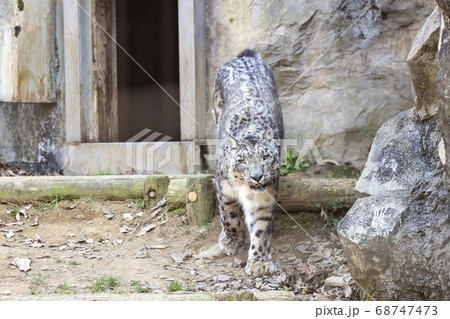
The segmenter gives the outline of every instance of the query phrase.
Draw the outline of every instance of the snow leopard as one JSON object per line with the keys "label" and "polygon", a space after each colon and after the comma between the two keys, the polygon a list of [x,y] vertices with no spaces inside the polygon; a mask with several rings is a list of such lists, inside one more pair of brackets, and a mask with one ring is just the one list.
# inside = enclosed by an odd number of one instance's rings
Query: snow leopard
{"label": "snow leopard", "polygon": [[[218,125],[217,132],[216,159],[215,169],[216,177],[216,194],[222,229],[219,239],[219,248],[228,255],[238,254],[245,245],[248,231],[250,243],[245,271],[248,275],[259,276],[275,273],[277,269],[271,258],[271,243],[277,202],[280,162],[280,143],[284,133],[282,114],[272,70],[254,49],[246,49],[235,58],[221,67],[216,77],[214,95],[214,111]],[[245,218],[245,225],[241,218],[242,212]]]}

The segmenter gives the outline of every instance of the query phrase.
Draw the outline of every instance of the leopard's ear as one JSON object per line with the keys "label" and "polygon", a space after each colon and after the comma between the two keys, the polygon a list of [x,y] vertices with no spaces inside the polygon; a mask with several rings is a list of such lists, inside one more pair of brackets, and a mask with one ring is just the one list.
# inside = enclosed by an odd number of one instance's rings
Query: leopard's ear
{"label": "leopard's ear", "polygon": [[236,139],[232,136],[228,136],[227,138],[227,142],[230,148],[233,149],[237,149],[239,147],[239,143],[238,143],[237,139]]}

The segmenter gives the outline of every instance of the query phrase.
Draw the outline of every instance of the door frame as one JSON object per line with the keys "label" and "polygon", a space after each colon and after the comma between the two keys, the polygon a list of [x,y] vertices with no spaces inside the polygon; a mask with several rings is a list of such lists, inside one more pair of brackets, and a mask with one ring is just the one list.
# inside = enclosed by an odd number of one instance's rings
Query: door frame
{"label": "door frame", "polygon": [[[118,139],[117,62],[115,39],[116,33],[115,0],[78,0],[82,10],[74,0],[63,0],[64,36],[65,100],[64,118],[65,122],[64,168],[70,174],[94,174],[100,170],[111,169],[111,174],[124,174],[128,172],[125,163],[123,151],[113,151],[124,148],[126,143],[115,143]],[[166,166],[160,173],[195,173],[199,167],[200,159],[200,150],[195,140],[205,138],[205,131],[207,114],[206,95],[205,28],[204,26],[205,4],[204,0],[178,0],[180,85],[180,142],[166,142],[167,146],[173,154],[172,158],[176,159]],[[152,142],[141,143],[133,142],[136,147],[153,148]],[[106,85],[111,89],[106,92],[99,90]],[[102,162],[109,163],[110,167],[104,167]],[[112,38],[104,32],[109,30]],[[92,156],[96,156],[97,160],[93,160]],[[111,167],[114,163],[121,164]],[[163,152],[163,147],[157,151]],[[154,142],[156,148],[158,142]]]}
{"label": "door frame", "polygon": [[118,138],[117,73],[117,67],[116,46],[112,38],[115,38],[115,0],[78,0],[79,6],[74,0],[63,0],[64,38],[65,95],[65,142],[116,142]]}

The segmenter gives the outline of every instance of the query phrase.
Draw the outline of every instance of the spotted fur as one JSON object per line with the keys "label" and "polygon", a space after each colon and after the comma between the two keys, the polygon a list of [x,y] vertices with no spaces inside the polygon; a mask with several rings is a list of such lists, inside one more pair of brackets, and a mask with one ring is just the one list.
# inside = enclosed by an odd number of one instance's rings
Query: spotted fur
{"label": "spotted fur", "polygon": [[[270,253],[275,211],[280,162],[280,142],[283,137],[283,124],[282,115],[272,71],[261,59],[255,50],[246,49],[235,58],[221,67],[216,78],[214,97],[214,109],[218,126],[217,135],[216,186],[222,231],[219,238],[219,247],[228,255],[236,254],[245,243],[247,229],[250,236],[250,244],[246,269],[246,273],[257,276],[277,271]],[[241,210],[245,218],[245,225],[241,217]]]}

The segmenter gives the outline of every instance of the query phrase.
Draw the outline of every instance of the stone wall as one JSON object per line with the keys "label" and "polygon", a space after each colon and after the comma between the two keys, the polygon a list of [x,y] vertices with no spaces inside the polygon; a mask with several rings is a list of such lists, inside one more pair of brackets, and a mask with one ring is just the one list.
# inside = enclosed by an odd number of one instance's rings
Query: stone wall
{"label": "stone wall", "polygon": [[62,168],[62,156],[61,152],[62,138],[61,112],[58,104],[40,104],[8,103],[0,102],[0,159],[5,161],[10,164],[19,166],[32,173],[46,173],[58,171]]}
{"label": "stone wall", "polygon": [[[232,0],[228,1],[206,0],[206,48],[208,84],[208,107],[212,106],[211,99],[215,75],[219,67],[247,47],[254,48],[260,52],[264,60],[272,67],[278,88],[285,121],[286,138],[297,139],[300,146],[306,138],[313,138],[324,158],[330,158],[342,162],[349,161],[361,168],[365,162],[375,133],[385,121],[413,105],[413,96],[406,59],[416,34],[427,17],[436,6],[432,0],[395,1],[391,0],[377,1],[360,20],[348,29],[366,10],[373,1],[338,0],[315,1],[309,0]],[[215,125],[210,113],[207,132],[209,137],[215,136]],[[325,52],[335,42],[333,46]]]}
{"label": "stone wall", "polygon": [[[43,89],[47,94],[42,94],[40,102],[26,103],[21,102],[31,102],[29,96],[16,95],[14,102],[8,101],[0,101],[0,160],[4,160],[10,164],[17,165],[33,173],[46,173],[58,171],[62,168],[62,145],[65,136],[64,127],[64,87],[63,50],[64,46],[63,29],[62,1],[45,1],[49,9],[48,17],[49,27],[46,38],[51,44],[49,52],[39,49],[40,44],[29,43],[30,32],[32,37],[34,30],[33,20],[27,19],[23,20],[24,28],[17,36],[19,42],[21,35],[25,37],[24,42],[28,42],[31,48],[24,49],[15,53],[23,68],[27,68],[26,58],[31,51],[38,62],[45,58],[38,55],[52,55],[51,70],[47,64],[37,69],[47,73],[51,73],[54,84],[50,87],[55,91],[51,94],[47,92],[47,87]],[[43,4],[36,2],[24,3],[28,14]],[[16,1],[1,0],[0,5],[0,10],[13,5],[18,5]],[[10,52],[1,51],[0,56],[0,64],[11,59]],[[28,68],[28,76],[32,78],[39,78],[34,81],[43,81],[33,68]],[[4,28],[0,37],[0,47],[6,38],[4,33],[10,32],[12,28]],[[43,99],[48,95],[52,95],[50,102]],[[38,18],[43,20],[42,15],[38,15]],[[7,77],[8,72],[1,74]],[[17,91],[22,94],[22,89]]]}

